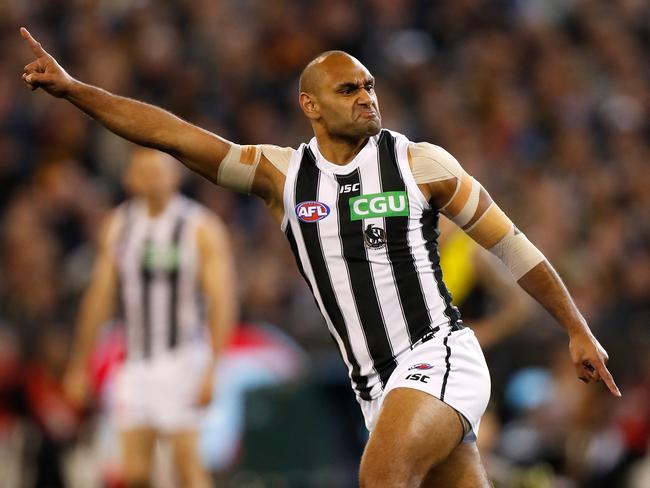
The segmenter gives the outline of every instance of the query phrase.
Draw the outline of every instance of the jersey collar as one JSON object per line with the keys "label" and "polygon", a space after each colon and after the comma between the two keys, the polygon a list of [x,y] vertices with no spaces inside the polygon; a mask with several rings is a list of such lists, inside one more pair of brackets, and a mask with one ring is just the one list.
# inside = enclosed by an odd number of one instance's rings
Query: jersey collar
{"label": "jersey collar", "polygon": [[317,167],[323,172],[331,174],[347,174],[353,171],[359,167],[361,163],[368,159],[368,152],[376,149],[381,132],[374,136],[370,137],[364,146],[352,160],[344,165],[335,164],[327,160],[322,154],[319,149],[317,141],[315,137],[311,139],[308,145],[315,157]]}

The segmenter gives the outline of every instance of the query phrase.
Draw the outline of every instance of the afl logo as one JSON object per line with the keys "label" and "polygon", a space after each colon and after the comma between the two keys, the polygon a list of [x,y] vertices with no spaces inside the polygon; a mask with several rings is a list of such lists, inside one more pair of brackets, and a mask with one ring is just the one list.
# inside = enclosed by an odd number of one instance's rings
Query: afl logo
{"label": "afl logo", "polygon": [[307,202],[302,202],[295,207],[295,212],[299,220],[309,223],[316,222],[323,219],[329,215],[331,209],[326,204],[316,201],[305,201]]}
{"label": "afl logo", "polygon": [[433,368],[433,365],[426,363],[418,363],[408,368],[408,370],[428,370]]}

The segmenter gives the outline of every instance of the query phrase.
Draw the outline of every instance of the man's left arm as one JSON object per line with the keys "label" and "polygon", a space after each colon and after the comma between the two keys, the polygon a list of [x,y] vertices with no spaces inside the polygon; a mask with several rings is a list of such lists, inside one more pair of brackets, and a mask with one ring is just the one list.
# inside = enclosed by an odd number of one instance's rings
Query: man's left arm
{"label": "man's left arm", "polygon": [[605,350],[593,335],[586,321],[577,308],[561,279],[549,262],[545,259],[521,277],[518,281],[519,285],[539,302],[565,329],[569,336],[569,347],[572,360],[579,378],[586,383],[602,380],[614,395],[622,396],[612,376],[605,365],[609,358]]}
{"label": "man's left arm", "polygon": [[207,320],[210,333],[211,355],[210,363],[199,394],[198,403],[202,405],[207,405],[211,398],[213,373],[217,362],[220,358],[226,346],[236,322],[237,310],[237,297],[233,257],[226,228],[215,216],[205,216],[198,229],[197,237],[200,261],[199,266],[199,279],[206,299],[207,309]]}
{"label": "man's left arm", "polygon": [[604,348],[599,344],[557,273],[545,257],[512,222],[496,204],[481,184],[464,171],[458,162],[448,153],[441,148],[427,144],[417,144],[408,149],[414,175],[425,196],[432,205],[460,227],[479,244],[500,258],[509,269],[520,286],[545,308],[566,331],[569,337],[570,354],[578,377],[585,382],[602,380],[614,395],[622,396],[606,366],[608,356]]}

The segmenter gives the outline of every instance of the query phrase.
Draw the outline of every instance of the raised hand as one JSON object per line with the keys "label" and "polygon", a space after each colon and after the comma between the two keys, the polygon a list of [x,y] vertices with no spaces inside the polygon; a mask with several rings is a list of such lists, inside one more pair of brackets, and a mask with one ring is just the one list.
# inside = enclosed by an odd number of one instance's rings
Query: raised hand
{"label": "raised hand", "polygon": [[570,336],[569,348],[571,357],[579,379],[586,383],[602,380],[613,395],[620,397],[621,394],[611,374],[606,367],[606,363],[609,358],[607,353],[593,335],[581,332]]}
{"label": "raised hand", "polygon": [[32,91],[40,87],[55,97],[63,97],[68,91],[74,81],[49,53],[46,52],[38,41],[34,39],[27,29],[21,26],[20,31],[21,36],[27,41],[36,59],[25,66],[22,78]]}

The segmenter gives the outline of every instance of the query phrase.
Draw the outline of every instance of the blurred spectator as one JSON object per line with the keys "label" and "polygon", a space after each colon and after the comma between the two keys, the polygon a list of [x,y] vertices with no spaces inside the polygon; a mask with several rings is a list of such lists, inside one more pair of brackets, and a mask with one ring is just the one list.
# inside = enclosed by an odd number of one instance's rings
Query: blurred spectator
{"label": "blurred spectator", "polygon": [[39,338],[33,361],[27,365],[25,376],[26,395],[29,411],[37,429],[38,441],[35,445],[35,452],[31,453],[35,469],[33,486],[66,487],[63,462],[65,451],[72,443],[80,426],[81,416],[74,406],[66,399],[61,381],[67,360],[69,338],[61,328],[50,324],[50,329],[44,330]]}

